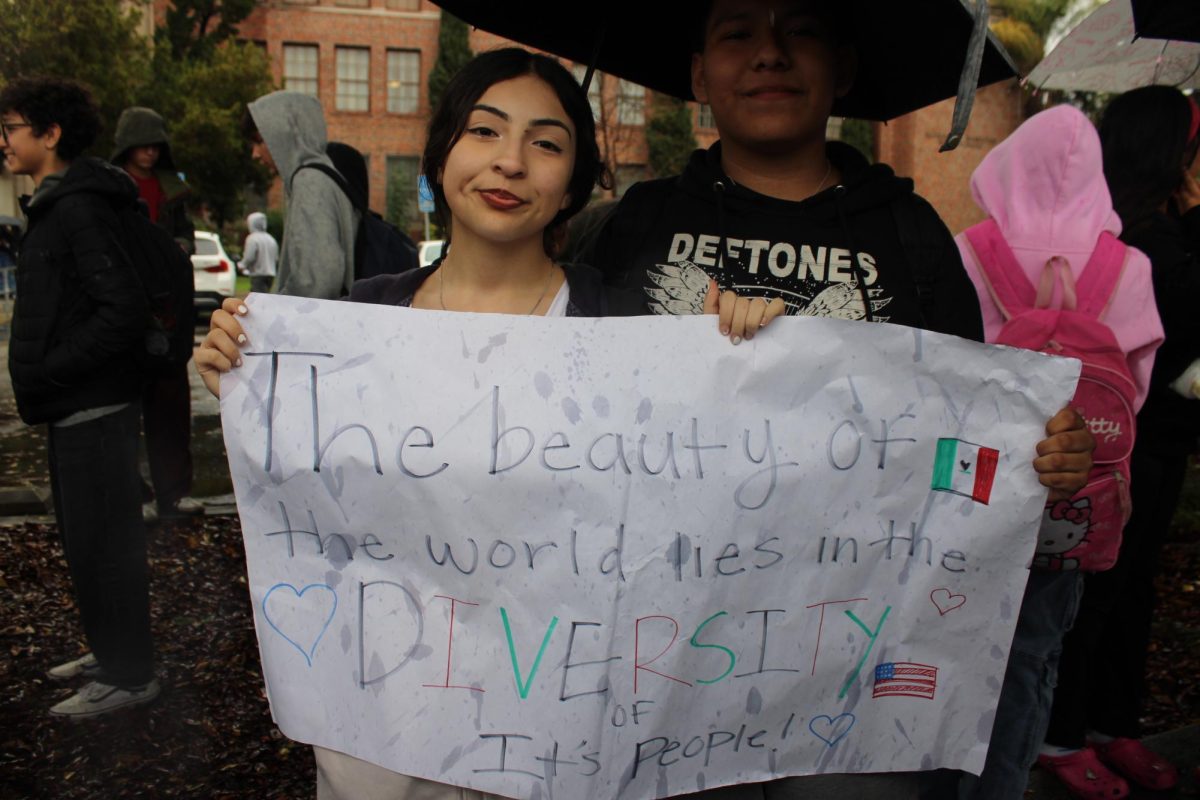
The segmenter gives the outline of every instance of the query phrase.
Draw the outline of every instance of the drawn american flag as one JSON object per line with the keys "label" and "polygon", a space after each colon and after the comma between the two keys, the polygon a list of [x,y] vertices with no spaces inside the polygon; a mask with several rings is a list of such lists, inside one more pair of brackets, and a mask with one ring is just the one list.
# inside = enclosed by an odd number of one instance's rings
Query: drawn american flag
{"label": "drawn american flag", "polygon": [[933,699],[936,690],[937,668],[933,666],[909,662],[885,662],[876,666],[873,698],[897,696],[917,697],[927,699]]}

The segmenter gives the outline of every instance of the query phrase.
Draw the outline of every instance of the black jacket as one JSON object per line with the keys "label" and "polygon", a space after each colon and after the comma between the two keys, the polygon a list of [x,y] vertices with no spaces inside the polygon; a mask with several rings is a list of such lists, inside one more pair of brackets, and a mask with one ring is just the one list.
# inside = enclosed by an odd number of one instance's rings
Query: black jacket
{"label": "black jacket", "polygon": [[164,195],[156,212],[157,224],[169,233],[186,253],[191,254],[195,252],[194,227],[186,206],[192,192],[178,172],[173,160],[163,118],[155,111],[142,107],[132,107],[124,110],[119,118],[115,138],[115,147],[110,163],[123,168],[129,156],[129,150],[135,147],[156,144],[160,146],[160,156],[153,172]]}
{"label": "black jacket", "polygon": [[[652,312],[663,314],[700,314],[709,274],[725,289],[752,296],[780,297],[786,302],[789,314],[886,321],[982,340],[982,322],[976,295],[949,231],[929,204],[914,194],[912,180],[897,177],[887,165],[870,165],[855,149],[838,142],[828,143],[827,155],[843,176],[843,182],[799,203],[767,197],[735,184],[721,171],[719,142],[707,150],[696,150],[682,176],[642,183],[630,188],[596,239],[577,258],[600,269],[611,283],[642,291]],[[717,263],[722,239],[728,255]]]}
{"label": "black jacket", "polygon": [[[647,313],[644,304],[637,293],[612,287],[605,287],[600,273],[591,267],[573,264],[563,264],[569,295],[566,316],[575,317],[637,316]],[[349,296],[349,301],[386,305],[409,306],[417,289],[437,270],[437,264],[427,267],[390,275],[382,275],[355,282]]]}
{"label": "black jacket", "polygon": [[1170,388],[1170,384],[1184,372],[1191,363],[1200,357],[1200,318],[1193,305],[1200,292],[1200,207],[1191,210],[1181,217],[1159,213],[1128,227],[1120,237],[1125,243],[1144,252],[1150,258],[1155,298],[1164,331],[1165,338],[1156,355],[1146,402],[1138,415],[1137,445],[1159,451],[1185,453],[1192,452],[1200,432],[1200,400],[1185,398]]}
{"label": "black jacket", "polygon": [[124,172],[94,158],[81,158],[74,161],[60,182],[32,202],[22,201],[29,222],[21,243],[9,354],[9,369],[20,415],[29,424],[55,421],[80,410],[131,401],[139,397],[141,385],[134,354],[141,343],[148,311],[144,291],[116,236],[119,224],[113,205],[137,206],[137,189]]}

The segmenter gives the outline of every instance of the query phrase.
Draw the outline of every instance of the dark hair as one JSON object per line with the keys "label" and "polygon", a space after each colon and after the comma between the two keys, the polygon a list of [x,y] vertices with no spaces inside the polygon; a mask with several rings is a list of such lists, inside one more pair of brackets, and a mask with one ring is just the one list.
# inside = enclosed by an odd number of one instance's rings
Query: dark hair
{"label": "dark hair", "polygon": [[[830,27],[836,44],[840,45],[853,44],[854,27],[852,23],[853,13],[852,4],[841,0],[834,2],[830,0],[825,0],[816,4],[811,11],[825,20]],[[714,0],[695,0],[691,12],[694,16],[690,30],[690,45],[692,53],[703,53],[706,45],[709,22],[711,17]]]}
{"label": "dark hair", "polygon": [[1167,86],[1147,86],[1128,92],[1113,100],[1105,110],[1099,126],[1099,133],[1102,145],[1104,171],[1115,209],[1127,230],[1145,220],[1165,203],[1181,185],[1185,170],[1196,154],[1197,141],[1188,137],[1191,115],[1191,102],[1177,89]]}
{"label": "dark hair", "polygon": [[0,113],[11,112],[18,113],[31,124],[31,131],[36,136],[43,136],[51,125],[58,124],[61,134],[55,153],[64,161],[73,160],[91,146],[101,131],[102,125],[99,112],[90,92],[82,85],[72,80],[52,77],[19,78],[0,90]]}
{"label": "dark hair", "polygon": [[262,138],[249,107],[246,107],[243,112],[240,127],[242,137],[249,142],[257,143],[262,142]]}
{"label": "dark hair", "polygon": [[543,241],[548,254],[552,254],[556,230],[587,205],[596,185],[608,188],[612,185],[596,144],[595,125],[589,100],[574,77],[554,59],[519,48],[506,48],[481,53],[459,70],[447,85],[429,123],[428,136],[422,159],[422,170],[432,191],[437,215],[450,237],[449,224],[450,216],[443,187],[438,179],[450,152],[463,133],[472,109],[479,99],[492,85],[526,75],[533,75],[544,81],[554,92],[575,129],[575,159],[567,191],[570,197],[570,205],[558,213],[546,228]]}

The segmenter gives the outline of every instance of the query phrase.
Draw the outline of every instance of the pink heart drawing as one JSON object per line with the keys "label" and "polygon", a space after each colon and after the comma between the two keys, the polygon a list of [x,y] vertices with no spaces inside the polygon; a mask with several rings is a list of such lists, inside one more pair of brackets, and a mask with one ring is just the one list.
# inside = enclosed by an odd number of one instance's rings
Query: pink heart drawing
{"label": "pink heart drawing", "polygon": [[967,597],[961,594],[953,594],[948,588],[937,588],[930,592],[930,599],[938,610],[941,616],[962,607],[966,603]]}

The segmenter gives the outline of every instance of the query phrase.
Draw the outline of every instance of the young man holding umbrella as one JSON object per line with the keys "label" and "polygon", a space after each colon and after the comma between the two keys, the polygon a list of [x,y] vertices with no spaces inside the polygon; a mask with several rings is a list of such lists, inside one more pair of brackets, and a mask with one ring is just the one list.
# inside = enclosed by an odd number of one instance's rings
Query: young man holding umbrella
{"label": "young man holding umbrella", "polygon": [[[769,304],[784,303],[789,314],[889,322],[983,340],[979,305],[950,234],[934,210],[886,165],[871,165],[848,145],[825,140],[826,124],[836,103],[854,88],[858,66],[897,42],[868,42],[849,4],[804,0],[712,0],[697,19],[691,74],[694,98],[711,107],[721,140],[706,151],[696,151],[682,175],[632,186],[582,260],[602,269],[612,282],[643,291],[650,307],[659,314],[701,313],[708,280],[751,300],[739,301],[735,315],[722,319],[722,331],[735,338],[752,338]],[[1078,413],[1066,408],[1050,421],[1033,465],[1054,498],[1069,496],[1084,484],[1094,444]],[[996,726],[983,779],[963,781],[961,797],[1020,797],[1039,737]],[[762,785],[765,798],[821,797],[849,791],[854,797],[915,797],[922,781],[915,773],[788,778]],[[1010,660],[998,719],[1013,719],[1006,711],[1021,684],[1051,681],[1058,648],[1049,646],[1029,657]],[[1021,651],[1028,624],[1035,624],[1046,587],[1031,579],[1013,649]],[[1019,709],[1016,716],[1026,728],[1044,730],[1045,719],[1029,719],[1036,709]]]}

